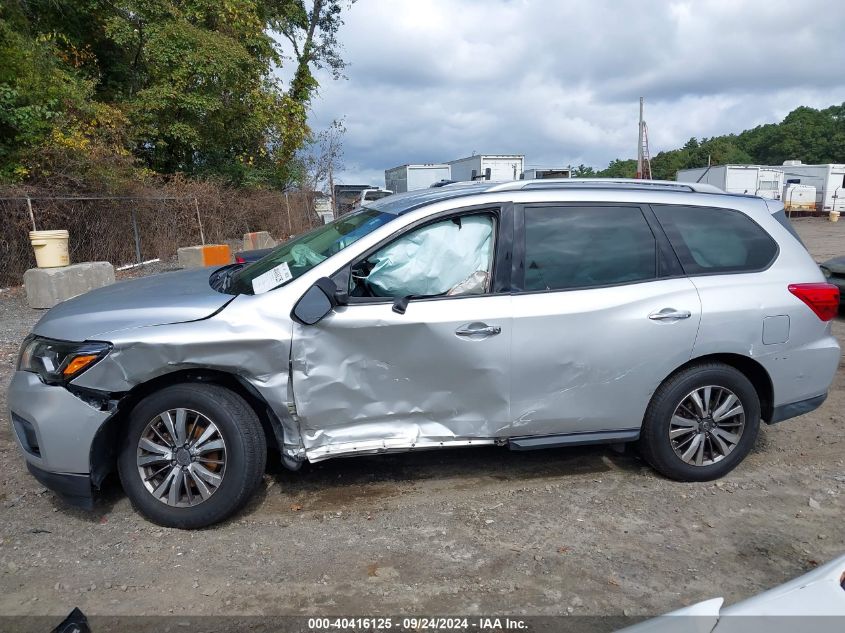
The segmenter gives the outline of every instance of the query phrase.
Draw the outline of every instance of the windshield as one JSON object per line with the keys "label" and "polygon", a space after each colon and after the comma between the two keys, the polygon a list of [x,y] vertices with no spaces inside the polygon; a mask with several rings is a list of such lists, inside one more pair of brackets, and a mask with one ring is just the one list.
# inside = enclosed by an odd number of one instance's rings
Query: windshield
{"label": "windshield", "polygon": [[368,209],[361,209],[285,242],[262,259],[234,273],[228,291],[234,294],[259,294],[276,288],[304,274],[315,266],[391,220],[396,219],[396,215]]}

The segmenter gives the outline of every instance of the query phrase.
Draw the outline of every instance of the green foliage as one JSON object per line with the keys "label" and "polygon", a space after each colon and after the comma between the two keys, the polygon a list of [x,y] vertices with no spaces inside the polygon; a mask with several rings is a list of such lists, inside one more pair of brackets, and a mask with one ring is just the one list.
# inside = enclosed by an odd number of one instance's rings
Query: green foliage
{"label": "green foliage", "polygon": [[341,78],[345,65],[338,52],[337,34],[342,22],[340,0],[314,0],[310,12],[306,7],[304,0],[271,0],[270,25],[287,39],[292,47],[297,66],[283,107],[284,117],[280,147],[280,160],[287,165],[296,161],[296,153],[311,136],[307,123],[307,107],[319,86],[312,72],[312,68],[327,68],[335,79]]}
{"label": "green foliage", "polygon": [[804,107],[800,107],[789,113],[780,125],[765,125],[743,132],[738,138],[741,144],[767,164],[781,164],[784,160],[799,159],[806,163],[816,163],[845,162],[845,104],[820,110]]}
{"label": "green foliage", "polygon": [[[780,165],[784,160],[797,159],[808,164],[845,162],[845,104],[820,110],[801,106],[789,113],[781,123],[763,125],[741,133],[701,139],[691,138],[682,148],[658,153],[651,161],[652,175],[655,179],[674,180],[678,170],[712,165],[731,164],[747,164]],[[611,162],[607,168],[598,172],[599,177],[634,177],[636,173],[636,160],[617,160]]]}
{"label": "green foliage", "polygon": [[49,140],[55,130],[73,130],[81,117],[91,112],[87,102],[92,92],[90,83],[76,76],[58,57],[58,49],[54,41],[47,38],[35,39],[28,37],[20,31],[23,18],[13,5],[0,10],[0,180],[19,180],[26,177],[30,170],[28,164],[34,150]]}
{"label": "green foliage", "polygon": [[739,146],[735,135],[728,135],[699,141],[691,138],[682,149],[658,153],[651,161],[652,175],[654,179],[674,180],[678,170],[694,166],[707,166],[709,156],[710,164],[752,163],[754,158]]}
{"label": "green foliage", "polygon": [[[126,168],[137,178],[149,173],[220,177],[234,185],[284,187],[295,178],[301,168],[293,158],[310,138],[307,117],[309,104],[318,87],[310,69],[327,66],[338,72],[343,67],[336,35],[342,21],[338,2],[319,0],[310,13],[301,2],[287,0],[10,0],[0,8],[0,180],[76,178],[85,179],[110,164],[114,174],[98,174],[108,180],[126,177]],[[284,28],[284,35],[299,43],[296,76],[286,91],[273,73],[284,62],[270,30]]]}
{"label": "green foliage", "polygon": [[583,164],[580,164],[572,170],[572,177],[583,178],[594,177],[596,174],[595,170],[591,167],[587,166]]}
{"label": "green foliage", "polygon": [[597,172],[597,177],[608,178],[634,178],[636,174],[637,161],[632,159],[623,160],[617,159],[611,162],[606,169]]}

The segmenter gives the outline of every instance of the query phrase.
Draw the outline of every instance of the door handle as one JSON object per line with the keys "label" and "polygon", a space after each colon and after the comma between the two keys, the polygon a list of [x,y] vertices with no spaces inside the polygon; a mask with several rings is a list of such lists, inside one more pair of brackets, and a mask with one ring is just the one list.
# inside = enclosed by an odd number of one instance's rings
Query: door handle
{"label": "door handle", "polygon": [[647,316],[650,320],[667,321],[673,321],[690,318],[692,313],[689,311],[680,311],[673,308],[664,308],[659,311],[653,312]]}
{"label": "door handle", "polygon": [[475,322],[460,327],[454,332],[459,337],[479,339],[497,335],[501,333],[501,327],[497,326],[490,326],[484,323]]}

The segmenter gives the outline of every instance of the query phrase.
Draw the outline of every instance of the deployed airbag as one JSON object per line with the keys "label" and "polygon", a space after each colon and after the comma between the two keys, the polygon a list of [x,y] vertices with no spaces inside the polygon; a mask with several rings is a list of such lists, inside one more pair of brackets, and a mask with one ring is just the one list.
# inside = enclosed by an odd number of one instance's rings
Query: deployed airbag
{"label": "deployed airbag", "polygon": [[[370,262],[374,265],[367,278],[368,284],[377,295],[394,297],[413,296],[427,296],[445,294],[460,284],[479,278],[475,273],[488,273],[491,265],[493,234],[493,218],[484,214],[443,221],[423,227],[398,239],[370,257]],[[487,289],[472,283],[464,283],[460,291],[449,294],[481,294]],[[489,275],[484,274],[485,281]]]}

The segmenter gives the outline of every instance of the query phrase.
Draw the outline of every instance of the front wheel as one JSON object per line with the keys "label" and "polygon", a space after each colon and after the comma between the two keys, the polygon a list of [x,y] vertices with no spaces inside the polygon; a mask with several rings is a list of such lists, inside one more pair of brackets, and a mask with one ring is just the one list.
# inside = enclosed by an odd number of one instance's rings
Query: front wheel
{"label": "front wheel", "polygon": [[150,520],[162,526],[180,528],[200,528],[219,522],[234,513],[248,501],[261,481],[266,463],[266,446],[264,433],[256,414],[238,394],[219,386],[206,384],[187,383],[168,387],[145,398],[132,411],[118,461],[118,470],[123,487],[135,508]]}
{"label": "front wheel", "polygon": [[647,462],[664,476],[681,481],[709,481],[723,476],[735,468],[751,450],[756,439],[760,421],[760,402],[754,386],[742,373],[730,366],[720,363],[703,363],[683,370],[670,377],[657,389],[647,410],[639,443],[640,452]]}

